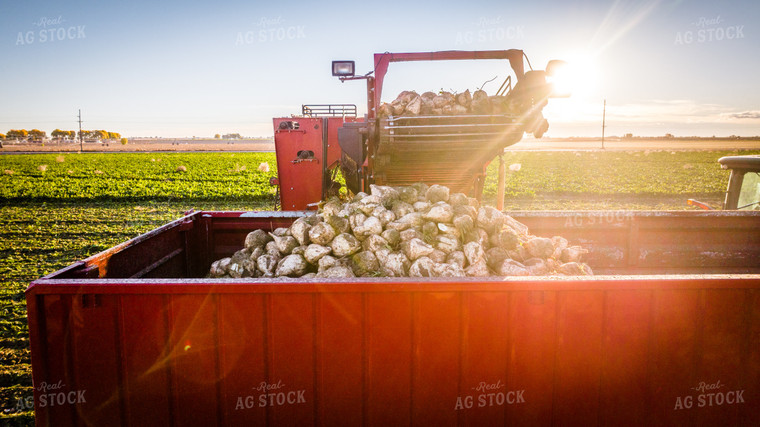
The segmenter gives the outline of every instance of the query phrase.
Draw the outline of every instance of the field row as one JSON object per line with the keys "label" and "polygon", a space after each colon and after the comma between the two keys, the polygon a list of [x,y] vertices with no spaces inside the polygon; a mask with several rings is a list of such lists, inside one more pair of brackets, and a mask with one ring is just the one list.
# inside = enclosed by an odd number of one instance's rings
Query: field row
{"label": "field row", "polygon": [[[44,154],[1,156],[3,173],[0,177],[0,201],[116,200],[235,200],[264,201],[275,193],[268,180],[276,175],[276,162],[274,153],[229,153],[87,154]],[[722,156],[739,152],[671,152],[667,151],[639,152],[593,152],[514,152],[505,155],[505,161],[510,167],[506,184],[506,196],[522,197],[545,193],[610,194],[710,194],[724,191],[728,173],[720,169],[716,159]],[[484,197],[488,200],[495,195],[498,161],[489,165]],[[270,170],[263,172],[258,169],[264,163]]]}

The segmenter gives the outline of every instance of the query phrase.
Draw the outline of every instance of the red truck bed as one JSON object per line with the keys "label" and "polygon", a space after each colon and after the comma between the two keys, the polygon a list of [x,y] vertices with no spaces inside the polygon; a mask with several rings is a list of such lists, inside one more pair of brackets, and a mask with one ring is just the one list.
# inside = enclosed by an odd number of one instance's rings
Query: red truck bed
{"label": "red truck bed", "polygon": [[729,212],[519,212],[512,215],[538,235],[560,235],[590,248],[589,261],[598,277],[458,279],[371,279],[273,282],[253,279],[203,279],[210,262],[239,249],[247,231],[289,224],[300,212],[198,212],[33,282],[27,292],[37,425],[458,425],[759,425],[760,415],[760,214]]}

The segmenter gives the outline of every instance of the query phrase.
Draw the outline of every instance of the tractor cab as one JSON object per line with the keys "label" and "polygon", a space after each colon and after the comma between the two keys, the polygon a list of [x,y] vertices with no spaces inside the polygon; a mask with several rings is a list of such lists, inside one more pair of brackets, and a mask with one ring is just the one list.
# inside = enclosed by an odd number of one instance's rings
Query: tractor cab
{"label": "tractor cab", "polygon": [[727,210],[760,210],[760,156],[727,156],[719,159],[718,161],[723,169],[731,169],[730,177],[723,208]]}
{"label": "tractor cab", "polygon": [[[731,171],[729,181],[723,206],[723,210],[760,210],[760,156],[752,155],[746,155],[744,156],[729,156],[723,157],[718,160],[722,169],[726,169]],[[709,205],[693,199],[689,199],[686,204],[708,210],[712,209]]]}

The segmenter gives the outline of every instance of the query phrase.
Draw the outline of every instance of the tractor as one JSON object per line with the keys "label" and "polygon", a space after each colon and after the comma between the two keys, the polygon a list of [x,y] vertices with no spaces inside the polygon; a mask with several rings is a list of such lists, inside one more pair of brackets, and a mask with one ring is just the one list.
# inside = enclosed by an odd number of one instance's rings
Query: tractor
{"label": "tractor", "polygon": [[[756,210],[760,209],[760,156],[744,155],[746,156],[729,156],[723,157],[718,160],[722,169],[727,169],[731,171],[723,205],[723,210]],[[708,210],[713,209],[705,203],[693,199],[689,199],[686,204]]]}

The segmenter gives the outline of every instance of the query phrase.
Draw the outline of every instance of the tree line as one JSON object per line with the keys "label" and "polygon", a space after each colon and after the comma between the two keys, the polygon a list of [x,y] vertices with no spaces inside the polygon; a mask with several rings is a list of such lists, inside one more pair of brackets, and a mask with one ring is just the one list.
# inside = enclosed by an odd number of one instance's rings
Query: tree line
{"label": "tree line", "polygon": [[[121,139],[120,133],[103,130],[83,130],[79,132],[72,130],[66,130],[56,129],[50,133],[52,138],[61,139],[73,139],[80,137],[83,139],[98,139],[103,140],[110,139],[117,140]],[[47,137],[46,132],[36,129],[29,130],[23,129],[11,129],[5,134],[0,133],[0,139],[15,139],[40,140]]]}

